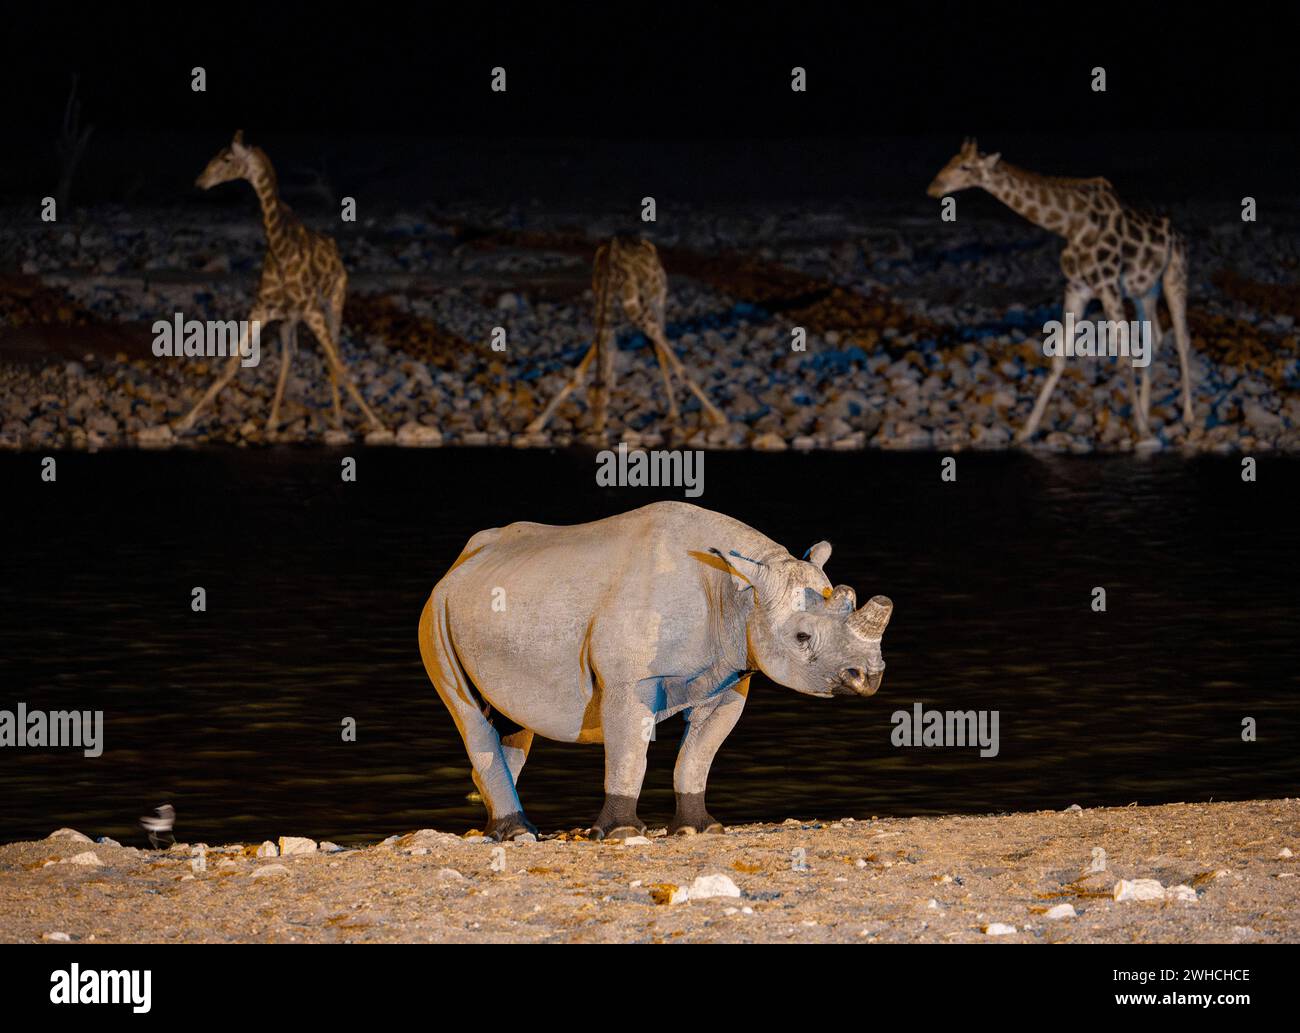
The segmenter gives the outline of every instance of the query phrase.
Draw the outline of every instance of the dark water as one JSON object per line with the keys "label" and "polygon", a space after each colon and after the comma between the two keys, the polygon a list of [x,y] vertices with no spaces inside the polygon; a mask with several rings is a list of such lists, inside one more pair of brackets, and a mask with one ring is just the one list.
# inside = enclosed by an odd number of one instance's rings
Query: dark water
{"label": "dark water", "polygon": [[[1300,788],[1300,655],[1296,583],[1300,546],[1292,503],[1300,461],[1262,457],[1258,483],[1244,485],[1236,457],[1042,458],[1017,454],[960,456],[957,484],[940,482],[938,456],[874,454],[766,455],[709,453],[703,503],[746,521],[798,553],[820,537],[832,540],[831,579],[896,601],[884,648],[890,669],[875,699],[813,700],[757,679],[744,717],[721,751],[710,784],[711,810],[725,821],[1007,810],[1296,795]],[[60,456],[56,484],[40,483],[37,456],[0,456],[5,548],[0,564],[0,708],[104,709],[106,752],[92,761],[74,750],[0,749],[0,841],[39,836],[63,824],[142,843],[134,818],[169,800],[177,807],[181,838],[217,842],[300,834],[346,841],[427,826],[461,830],[482,824],[461,744],[418,659],[416,623],[424,598],[473,531],[519,519],[564,523],[596,518],[681,492],[597,489],[590,452],[360,450],[358,483],[341,484],[338,452],[292,450]],[[538,741],[520,783],[526,808],[543,830],[582,825],[601,804],[602,749]],[[890,713],[920,700],[929,708],[999,710],[1001,754],[985,760],[971,750],[891,747]],[[671,816],[671,766],[681,718],[659,727],[640,813],[654,824]],[[207,588],[208,612],[191,612],[190,589]],[[1092,587],[1106,587],[1108,612],[1091,611]],[[341,742],[342,718],[357,719],[358,742]],[[1258,721],[1258,742],[1241,742],[1242,718]]]}

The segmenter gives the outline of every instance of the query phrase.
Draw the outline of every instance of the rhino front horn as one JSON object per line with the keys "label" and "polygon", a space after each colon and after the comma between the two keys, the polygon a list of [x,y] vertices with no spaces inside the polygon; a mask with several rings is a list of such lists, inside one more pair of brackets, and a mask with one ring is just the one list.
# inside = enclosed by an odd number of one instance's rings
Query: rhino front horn
{"label": "rhino front horn", "polygon": [[883,634],[892,614],[893,604],[887,597],[876,595],[848,618],[850,626],[855,633],[866,638],[880,638]]}

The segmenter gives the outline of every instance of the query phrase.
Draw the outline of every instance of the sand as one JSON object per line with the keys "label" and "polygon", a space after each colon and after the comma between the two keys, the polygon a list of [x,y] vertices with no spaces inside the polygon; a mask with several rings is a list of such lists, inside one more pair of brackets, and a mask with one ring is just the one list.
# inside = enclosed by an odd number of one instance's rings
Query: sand
{"label": "sand", "polygon": [[[733,827],[727,834],[668,838],[655,829],[644,842],[590,842],[573,833],[499,846],[478,836],[422,830],[364,848],[256,857],[257,844],[206,847],[177,844],[164,852],[92,842],[68,834],[0,847],[0,939],[11,942],[328,942],[525,941],[548,942],[1276,942],[1300,939],[1300,799],[992,815],[787,822]],[[1115,885],[1140,880],[1155,899],[1116,901]],[[740,896],[702,896],[705,888],[731,888]]]}

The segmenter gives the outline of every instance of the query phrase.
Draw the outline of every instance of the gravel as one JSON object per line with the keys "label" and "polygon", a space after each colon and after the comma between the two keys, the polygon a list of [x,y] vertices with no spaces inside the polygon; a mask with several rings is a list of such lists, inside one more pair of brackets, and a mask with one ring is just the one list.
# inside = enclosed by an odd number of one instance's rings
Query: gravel
{"label": "gravel", "polygon": [[[1293,857],[1299,799],[972,816],[811,820],[735,827],[726,834],[671,837],[652,829],[645,845],[589,841],[579,832],[545,835],[537,842],[496,844],[477,834],[421,830],[367,847],[263,857],[255,844],[206,847],[207,866],[192,865],[198,848],[179,843],[164,851],[97,845],[98,867],[69,863],[83,844],[63,836],[0,846],[0,939],[12,942],[528,941],[961,942],[1295,942],[1300,939],[1300,871]],[[1095,871],[1096,845],[1105,846],[1107,868]],[[1137,885],[1150,892],[1120,893]]]}
{"label": "gravel", "polygon": [[[844,204],[740,214],[687,210],[647,232],[662,248],[670,277],[667,333],[690,372],[733,422],[726,428],[700,429],[698,402],[680,389],[685,425],[667,439],[694,447],[781,449],[1004,449],[1027,416],[1049,364],[1041,352],[1042,324],[1060,315],[1059,243],[1012,216],[949,225]],[[597,239],[572,232],[575,215],[534,206],[448,210],[437,220],[397,210],[337,234],[352,279],[342,347],[348,366],[390,433],[371,435],[349,401],[345,431],[333,431],[327,371],[305,327],[287,387],[278,441],[338,445],[353,441],[408,447],[505,444],[534,447],[566,444],[587,433],[588,401],[576,392],[539,436],[522,430],[565,381],[593,335],[589,263]],[[25,450],[268,444],[265,423],[279,370],[278,333],[270,329],[257,368],[242,369],[190,434],[174,437],[166,430],[203,392],[222,360],[155,358],[149,351],[152,321],[181,312],[188,318],[246,319],[264,243],[253,208],[199,224],[188,210],[92,210],[78,229],[32,223],[15,211],[0,213],[17,229],[14,253],[23,272],[0,297],[0,447]],[[1209,213],[1183,209],[1172,216],[1191,235],[1194,427],[1181,424],[1176,354],[1170,337],[1152,360],[1152,435],[1143,450],[1244,451],[1300,448],[1296,321],[1300,302],[1281,274],[1297,262],[1295,235],[1281,231],[1255,240]],[[1057,452],[1129,451],[1137,447],[1123,374],[1114,360],[1071,359],[1032,447]],[[666,429],[659,372],[643,336],[624,326],[609,438],[654,438]],[[793,327],[806,328],[806,351],[791,350]],[[505,352],[489,345],[497,326],[507,331]],[[615,213],[597,213],[584,220],[595,231]],[[461,244],[464,226],[488,234]]]}

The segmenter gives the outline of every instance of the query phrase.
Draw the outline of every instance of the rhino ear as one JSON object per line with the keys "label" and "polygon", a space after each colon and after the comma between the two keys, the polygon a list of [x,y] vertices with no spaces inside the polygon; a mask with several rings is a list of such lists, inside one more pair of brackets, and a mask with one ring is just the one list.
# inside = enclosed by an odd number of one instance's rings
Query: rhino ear
{"label": "rhino ear", "polygon": [[805,555],[805,559],[821,569],[822,569],[831,556],[832,548],[829,542],[823,541],[819,541],[808,549]]}

